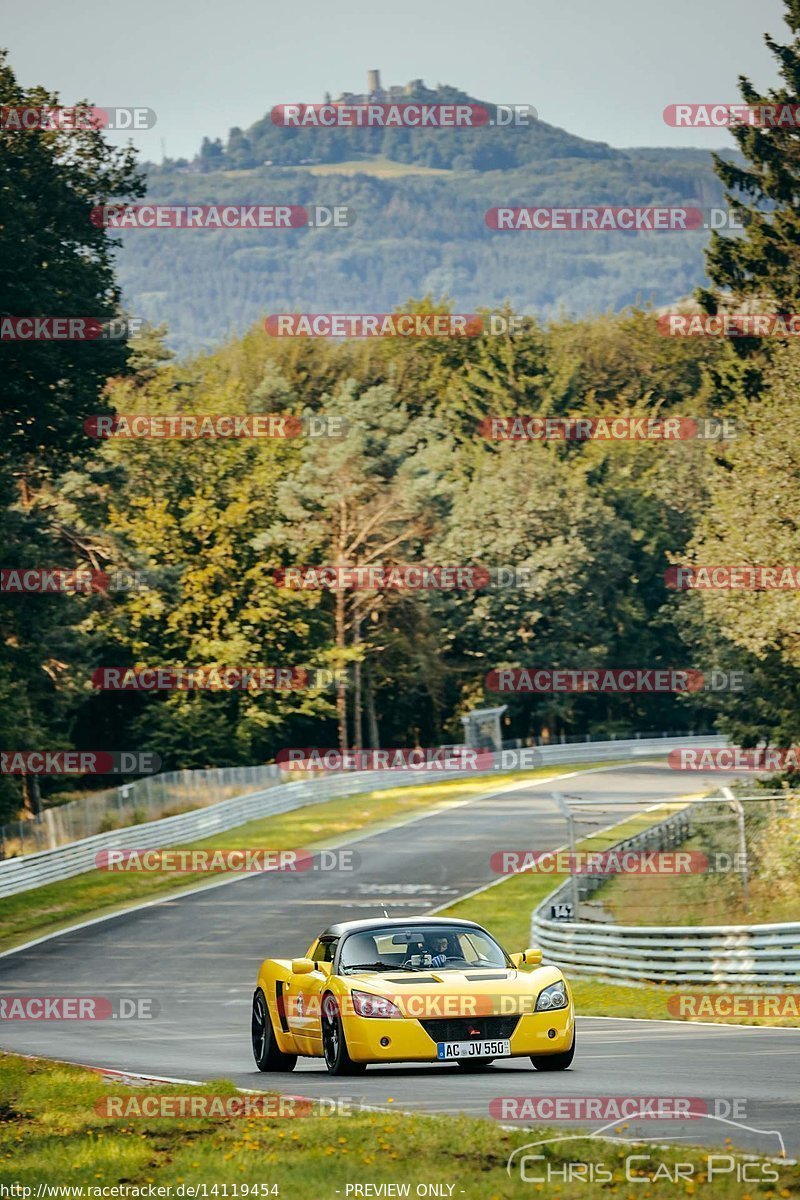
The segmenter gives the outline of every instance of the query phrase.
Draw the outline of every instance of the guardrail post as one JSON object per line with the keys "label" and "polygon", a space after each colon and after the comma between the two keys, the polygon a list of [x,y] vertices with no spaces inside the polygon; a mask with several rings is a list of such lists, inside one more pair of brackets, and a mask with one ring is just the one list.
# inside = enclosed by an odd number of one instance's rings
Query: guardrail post
{"label": "guardrail post", "polygon": [[743,901],[745,912],[749,907],[749,879],[745,819],[744,809],[741,800],[737,799],[729,786],[721,789],[722,793],[729,802],[737,817],[739,853],[740,872],[742,880]]}
{"label": "guardrail post", "polygon": [[575,865],[575,838],[574,817],[564,794],[557,792],[552,792],[553,797],[566,820],[567,824],[571,867],[570,878],[573,909],[573,921],[577,922],[579,918],[579,911],[580,897],[577,876],[574,869]]}

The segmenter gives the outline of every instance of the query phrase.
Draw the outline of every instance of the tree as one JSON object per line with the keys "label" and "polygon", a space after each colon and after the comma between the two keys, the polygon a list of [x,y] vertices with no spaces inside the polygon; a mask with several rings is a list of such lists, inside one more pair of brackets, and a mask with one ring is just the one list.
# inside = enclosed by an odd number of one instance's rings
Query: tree
{"label": "tree", "polygon": [[202,168],[204,172],[210,172],[221,169],[224,165],[225,153],[221,139],[217,138],[212,142],[208,137],[204,137],[201,146],[199,157]]}
{"label": "tree", "polygon": [[[0,312],[11,315],[110,318],[119,314],[120,292],[113,275],[112,252],[116,244],[102,225],[91,222],[92,208],[143,195],[145,185],[134,164],[133,150],[110,148],[99,129],[28,131],[2,130],[0,141]],[[92,452],[83,429],[83,421],[93,413],[109,411],[99,399],[107,377],[124,372],[129,351],[125,340],[3,342],[4,385],[0,425],[0,468],[7,479],[12,472],[20,484],[34,486],[46,471],[57,471]],[[59,98],[40,87],[22,89],[1,52],[0,57],[0,105],[58,108]]]}
{"label": "tree", "polygon": [[[623,612],[630,621],[630,531],[589,484],[585,464],[561,459],[553,447],[530,444],[505,445],[493,454],[487,451],[471,479],[456,485],[449,525],[437,551],[440,560],[522,572],[515,584],[477,593],[461,592],[441,597],[445,630],[441,643],[461,686],[458,705],[497,700],[496,694],[475,690],[489,671],[505,667],[561,667],[578,669],[626,665],[613,659]],[[576,710],[575,697],[556,695],[532,701],[530,696],[502,696],[519,731],[527,735],[535,718],[567,725]],[[593,703],[595,719],[600,705]]]}
{"label": "tree", "polygon": [[[312,610],[296,606],[289,594],[275,586],[272,574],[281,559],[265,553],[259,534],[275,519],[278,487],[298,454],[291,439],[110,440],[102,449],[108,475],[104,498],[107,526],[154,585],[123,597],[120,603],[99,613],[94,625],[103,664],[175,667],[331,667],[323,620]],[[326,692],[319,689],[276,691],[179,691],[134,695],[96,694],[86,701],[80,714],[81,725],[104,731],[108,744],[139,745],[158,753],[168,768],[247,764],[273,757],[293,728],[331,716],[334,709]],[[225,413],[297,411],[300,404],[277,369],[265,374],[259,386],[249,390],[238,378],[223,379],[220,360],[207,358],[202,372],[176,367],[116,384],[112,396],[119,413]]]}
{"label": "tree", "polygon": [[[323,564],[343,568],[416,561],[436,522],[435,477],[427,453],[428,423],[421,418],[413,420],[387,384],[359,392],[351,380],[342,384],[323,406],[329,416],[342,418],[346,426],[342,439],[308,440],[301,451],[299,464],[278,487],[278,519],[255,543],[279,551],[288,566]],[[331,613],[339,669],[353,664],[353,702],[348,713],[347,688],[343,678],[337,690],[338,737],[341,750],[363,745],[362,720],[361,665],[387,635],[386,614],[399,606],[416,603],[407,597],[393,600],[382,593],[336,588],[326,606]],[[367,673],[368,693],[379,670],[379,661],[373,661]],[[298,602],[319,605],[320,595],[306,593]],[[368,707],[375,700],[368,694]]]}
{"label": "tree", "polygon": [[[750,407],[748,425],[728,447],[708,478],[708,498],[685,562],[710,566],[774,565],[796,567],[800,560],[800,531],[796,515],[800,508],[800,408],[796,402],[800,383],[800,352],[794,343],[780,348],[768,373],[764,395]],[[683,599],[687,627],[693,631],[706,666],[742,670],[748,679],[745,692],[721,696],[722,728],[744,744],[756,744],[762,737],[775,744],[792,745],[800,736],[800,599],[796,590],[694,590]]]}
{"label": "tree", "polygon": [[[99,129],[17,131],[6,127],[0,131],[0,313],[7,316],[112,318],[119,314],[120,298],[111,263],[114,244],[105,228],[89,219],[93,208],[144,194],[132,151],[110,148]],[[0,483],[5,567],[98,567],[98,538],[59,497],[58,490],[68,474],[88,462],[96,449],[82,426],[89,415],[111,411],[102,393],[108,376],[126,372],[129,352],[125,339],[88,341],[2,341],[3,389],[0,407]],[[0,607],[0,691],[11,677],[15,680],[15,701],[4,706],[3,744],[19,748],[69,746],[77,678],[90,650],[86,623],[91,597],[4,595]],[[59,98],[42,87],[24,89],[17,81],[2,52],[0,56],[0,105],[7,107],[59,108]],[[19,805],[20,792],[4,783],[0,799],[0,817]]]}
{"label": "tree", "polygon": [[[713,232],[707,255],[707,271],[714,285],[724,293],[702,290],[697,294],[706,311],[715,312],[718,305],[755,296],[779,312],[793,313],[800,299],[800,129],[796,122],[734,126],[732,133],[747,163],[714,155],[714,167],[726,190],[725,200],[746,226],[742,236],[725,236]],[[793,37],[787,44],[780,44],[766,33],[764,40],[776,58],[783,85],[763,95],[744,75],[739,78],[740,94],[745,105],[796,106],[800,103],[800,0],[785,0],[785,21]]]}

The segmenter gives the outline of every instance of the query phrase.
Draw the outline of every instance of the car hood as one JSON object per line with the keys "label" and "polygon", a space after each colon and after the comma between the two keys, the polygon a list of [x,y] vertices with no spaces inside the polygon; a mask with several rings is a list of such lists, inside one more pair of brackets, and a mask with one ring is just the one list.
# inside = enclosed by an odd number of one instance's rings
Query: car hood
{"label": "car hood", "polygon": [[[456,1016],[502,1011],[507,1014],[532,1012],[531,998],[536,997],[543,988],[563,979],[561,972],[554,966],[543,966],[527,972],[514,969],[495,971],[477,968],[464,971],[438,971],[434,969],[421,972],[354,973],[341,978],[348,990],[355,989],[390,998],[406,1016],[419,1016],[423,1010],[429,1015]],[[474,999],[474,1007],[468,1004]]]}

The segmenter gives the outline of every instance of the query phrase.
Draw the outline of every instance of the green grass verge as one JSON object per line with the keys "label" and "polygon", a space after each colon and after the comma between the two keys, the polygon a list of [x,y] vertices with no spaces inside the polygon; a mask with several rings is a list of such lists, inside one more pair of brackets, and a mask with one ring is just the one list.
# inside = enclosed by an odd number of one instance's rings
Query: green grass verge
{"label": "green grass verge", "polygon": [[408,176],[422,176],[459,178],[458,174],[449,169],[432,168],[417,164],[408,164],[389,159],[384,156],[378,155],[368,159],[358,160],[348,160],[344,162],[293,166],[292,169],[317,176],[365,174],[380,178],[396,178]]}
{"label": "green grass verge", "polygon": [[[533,872],[523,872],[512,876],[442,910],[440,914],[477,921],[485,926],[511,951],[523,949],[530,943],[530,920],[532,910],[569,877],[565,875],[544,875]],[[569,977],[579,1015],[680,1020],[669,1010],[668,1001],[679,990],[675,985],[635,987],[615,984],[583,976]],[[677,809],[681,805],[663,805],[654,813],[644,814],[625,820],[608,831],[577,843],[579,849],[602,850],[638,832]],[[730,1018],[730,1023],[764,1026],[797,1027],[797,1017],[754,1017],[738,1015]],[[672,924],[669,913],[654,916],[649,908],[651,919],[648,924]],[[646,886],[663,885],[667,877],[647,877]],[[632,875],[623,878],[643,882],[645,877]],[[702,1015],[702,1020],[714,1020],[709,1015]],[[720,1016],[715,1023],[727,1023]],[[617,879],[612,886],[616,887],[623,879]],[[674,878],[666,880],[674,888]],[[699,985],[692,992],[701,992]]]}
{"label": "green grass verge", "polygon": [[[258,819],[213,837],[186,844],[182,848],[226,849],[233,848],[302,849],[345,841],[348,835],[372,832],[435,808],[440,808],[512,783],[540,779],[559,774],[558,768],[549,767],[527,772],[427,784],[418,788],[402,787],[354,795]],[[217,881],[223,874],[193,876],[136,872],[120,873],[96,870],[0,900],[0,951],[11,948],[26,941],[67,927],[82,918],[106,915],[149,900]],[[613,765],[596,763],[564,768],[561,773]]]}
{"label": "green grass verge", "polygon": [[254,168],[227,170],[219,173],[223,178],[253,181],[261,181],[265,178],[273,179],[292,173],[300,173],[318,176],[354,175],[361,174],[381,178],[396,178],[410,176],[448,177],[452,179],[463,178],[463,173],[447,168],[431,168],[420,164],[404,163],[389,159],[381,154],[365,158],[329,163],[276,165]]}
{"label": "green grass verge", "polygon": [[[760,874],[753,872],[753,858],[751,853],[749,892],[749,900],[745,902],[741,877],[737,870],[670,876],[619,875],[605,883],[595,895],[618,924],[628,925],[666,924],[679,926],[706,925],[766,924],[797,921],[800,907],[800,884],[794,864],[785,868],[785,873]],[[681,850],[705,853],[712,860],[713,851],[701,826],[701,832],[681,845]],[[735,824],[723,851],[732,858],[737,852]],[[780,834],[777,830],[772,836],[778,841]]]}
{"label": "green grass verge", "polygon": [[[693,1184],[679,1192],[721,1200],[742,1200],[743,1191],[754,1197],[789,1197],[800,1184],[797,1165],[761,1162],[761,1171],[775,1173],[768,1184],[742,1186],[734,1172],[707,1181],[708,1155],[698,1148],[616,1145],[601,1140],[555,1141],[543,1148],[547,1162],[530,1163],[531,1172],[558,1171],[550,1186],[522,1183],[518,1170],[509,1177],[505,1166],[511,1152],[524,1144],[560,1135],[553,1127],[506,1131],[489,1120],[412,1116],[398,1112],[245,1119],[241,1118],[109,1117],[99,1114],[94,1106],[110,1097],[154,1099],[155,1095],[235,1095],[233,1084],[223,1081],[197,1087],[159,1085],[132,1089],[77,1067],[1,1054],[0,1063],[0,1181],[36,1190],[38,1184],[82,1188],[85,1200],[94,1195],[89,1189],[125,1184],[131,1187],[171,1187],[173,1198],[205,1184],[209,1195],[242,1194],[242,1188],[258,1188],[249,1195],[278,1195],[283,1200],[345,1200],[347,1185],[409,1184],[412,1197],[418,1184],[445,1186],[444,1195],[471,1200],[505,1200],[543,1191],[559,1200],[584,1200],[598,1190],[580,1179],[563,1183],[563,1174],[568,1163],[601,1164],[614,1176],[602,1189],[625,1200],[675,1200],[674,1164],[693,1164]],[[626,1178],[626,1155],[646,1155],[649,1159],[629,1165],[635,1181]]]}

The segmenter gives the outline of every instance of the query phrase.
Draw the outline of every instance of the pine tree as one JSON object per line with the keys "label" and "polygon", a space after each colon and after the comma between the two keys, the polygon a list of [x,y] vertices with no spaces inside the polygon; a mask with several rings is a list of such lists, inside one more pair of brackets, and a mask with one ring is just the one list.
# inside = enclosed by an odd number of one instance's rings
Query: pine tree
{"label": "pine tree", "polygon": [[[758,297],[779,312],[794,312],[800,299],[800,124],[796,119],[784,124],[737,125],[731,130],[746,164],[713,155],[715,170],[726,189],[726,201],[745,227],[741,236],[730,237],[714,233],[707,254],[707,271],[717,291],[701,290],[697,297],[707,312],[716,312],[723,300],[720,291],[731,293],[734,301]],[[800,117],[800,0],[786,0],[785,20],[793,39],[784,46],[765,33],[765,42],[777,60],[783,85],[763,96],[744,75],[739,78],[741,99],[749,106],[799,106],[793,110]]]}

